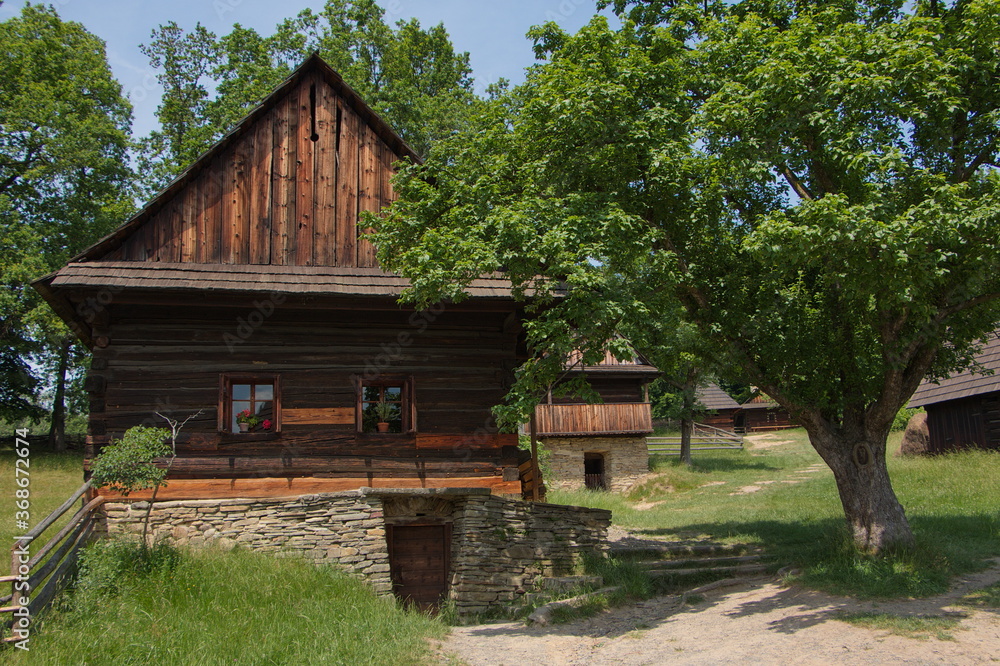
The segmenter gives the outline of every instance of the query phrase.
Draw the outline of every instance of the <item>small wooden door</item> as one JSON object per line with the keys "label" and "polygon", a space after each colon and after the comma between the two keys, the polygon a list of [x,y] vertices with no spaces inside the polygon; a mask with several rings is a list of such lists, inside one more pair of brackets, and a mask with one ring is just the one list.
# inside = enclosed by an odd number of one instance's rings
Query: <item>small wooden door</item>
{"label": "small wooden door", "polygon": [[584,464],[585,486],[588,489],[601,490],[606,490],[605,465],[605,459],[603,454],[589,452],[584,454]]}
{"label": "small wooden door", "polygon": [[446,594],[450,565],[451,524],[425,524],[421,525],[387,525],[387,536],[393,592],[397,597],[422,609],[429,609],[437,606]]}

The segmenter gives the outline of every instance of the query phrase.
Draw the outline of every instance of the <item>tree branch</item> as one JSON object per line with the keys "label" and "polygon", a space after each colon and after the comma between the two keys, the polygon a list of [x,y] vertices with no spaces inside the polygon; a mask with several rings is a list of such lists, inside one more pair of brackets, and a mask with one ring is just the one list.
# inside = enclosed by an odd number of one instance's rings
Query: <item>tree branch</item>
{"label": "tree branch", "polygon": [[996,138],[993,138],[983,151],[979,153],[963,171],[960,176],[960,182],[965,182],[973,176],[976,170],[980,167],[988,164],[992,164],[993,160],[993,156],[996,150]]}
{"label": "tree branch", "polygon": [[814,201],[815,199],[811,192],[803,185],[798,177],[791,170],[787,165],[783,164],[778,167],[780,172],[798,196],[804,200]]}

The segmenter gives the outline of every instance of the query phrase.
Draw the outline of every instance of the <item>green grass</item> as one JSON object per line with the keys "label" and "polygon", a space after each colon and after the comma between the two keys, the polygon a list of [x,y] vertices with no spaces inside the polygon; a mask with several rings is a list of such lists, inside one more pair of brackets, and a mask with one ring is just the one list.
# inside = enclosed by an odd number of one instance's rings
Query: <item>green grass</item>
{"label": "green grass", "polygon": [[968,594],[963,597],[960,603],[966,606],[982,608],[989,608],[1000,609],[1000,583],[998,583]]}
{"label": "green grass", "polygon": [[[592,491],[550,491],[548,501],[611,509],[614,522],[641,535],[670,539],[700,538],[761,545],[782,565],[794,565],[802,570],[799,582],[815,588],[867,598],[924,596],[944,591],[953,575],[982,568],[984,559],[1000,555],[1000,504],[996,492],[996,479],[1000,477],[1000,454],[976,451],[924,458],[900,458],[890,455],[888,464],[894,487],[907,513],[918,544],[911,553],[872,557],[860,554],[851,546],[833,476],[812,448],[801,428],[772,434],[769,441],[788,440],[785,444],[742,451],[697,452],[692,470],[672,458],[653,457],[650,469],[657,475],[626,496]],[[889,452],[897,450],[902,433],[890,436]]]}
{"label": "green grass", "polygon": [[[31,451],[29,470],[30,476],[30,525],[36,525],[73,494],[83,483],[82,452],[52,453]],[[14,470],[16,457],[13,449],[0,449],[0,543],[13,544],[12,537],[23,534],[25,530],[16,529],[15,521],[15,495]],[[57,530],[50,527],[43,536],[52,537]],[[74,511],[70,509],[62,520],[67,521]]]}
{"label": "green grass", "polygon": [[97,584],[86,584],[59,609],[44,616],[28,651],[8,654],[10,664],[201,664],[430,664],[429,638],[441,638],[447,630],[442,623],[423,614],[401,609],[392,599],[378,598],[366,585],[330,567],[318,567],[305,561],[237,550],[230,553],[206,550],[180,552],[179,557],[161,556],[147,568],[126,565],[121,553],[99,556]]}
{"label": "green grass", "polygon": [[838,618],[855,626],[878,630],[884,630],[893,635],[918,639],[925,639],[933,636],[939,640],[955,640],[950,632],[961,628],[960,623],[963,616],[958,614],[946,615],[934,615],[904,616],[890,613],[876,612],[862,612],[858,613],[845,613]]}

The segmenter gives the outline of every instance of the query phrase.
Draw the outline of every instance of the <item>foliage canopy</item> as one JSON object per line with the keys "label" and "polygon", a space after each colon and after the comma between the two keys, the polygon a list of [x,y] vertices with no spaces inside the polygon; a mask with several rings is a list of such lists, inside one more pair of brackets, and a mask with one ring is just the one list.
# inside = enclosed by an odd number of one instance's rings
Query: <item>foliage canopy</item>
{"label": "foliage canopy", "polygon": [[461,298],[463,286],[479,275],[503,269],[521,296],[532,295],[540,316],[528,329],[537,359],[523,371],[505,416],[512,422],[531,409],[535,387],[553,377],[569,349],[602,347],[614,331],[652,341],[675,322],[678,302],[709,355],[777,400],[807,427],[813,444],[835,472],[842,501],[859,545],[874,549],[913,541],[884,469],[885,440],[893,419],[922,379],[969,365],[978,340],[991,331],[1000,314],[1000,192],[996,170],[997,122],[1000,117],[1000,4],[986,0],[905,7],[900,2],[843,0],[794,3],[769,0],[707,3],[679,2],[618,2],[624,26],[614,31],[600,15],[573,36],[548,23],[532,31],[541,60],[522,85],[491,103],[471,129],[441,143],[426,164],[406,169],[396,184],[403,197],[379,229],[380,262],[412,279],[416,299]]}

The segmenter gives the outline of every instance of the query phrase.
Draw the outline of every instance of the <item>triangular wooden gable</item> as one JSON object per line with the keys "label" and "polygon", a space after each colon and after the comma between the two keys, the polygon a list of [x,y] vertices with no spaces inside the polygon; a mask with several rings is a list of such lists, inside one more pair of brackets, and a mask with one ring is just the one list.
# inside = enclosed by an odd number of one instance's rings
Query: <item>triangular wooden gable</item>
{"label": "triangular wooden gable", "polygon": [[318,56],[313,56],[242,122],[121,228],[80,255],[76,261],[106,261],[364,267],[377,267],[374,250],[357,224],[360,211],[378,211],[396,198],[390,183],[393,163],[403,158],[418,159],[413,152]]}

